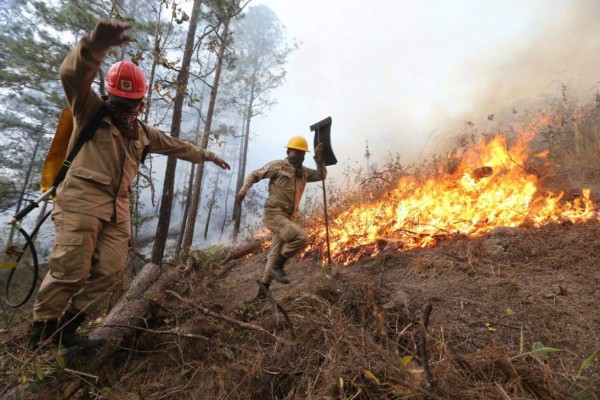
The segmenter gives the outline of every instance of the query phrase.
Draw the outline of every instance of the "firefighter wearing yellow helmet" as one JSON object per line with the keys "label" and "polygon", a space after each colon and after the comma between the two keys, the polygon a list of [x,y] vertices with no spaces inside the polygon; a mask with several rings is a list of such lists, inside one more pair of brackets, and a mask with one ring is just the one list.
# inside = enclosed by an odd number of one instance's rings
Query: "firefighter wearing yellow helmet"
{"label": "firefighter wearing yellow helmet", "polygon": [[[309,152],[307,140],[300,136],[294,136],[287,142],[287,158],[270,162],[263,167],[250,173],[246,178],[242,187],[236,196],[236,202],[241,203],[252,185],[263,179],[269,179],[269,196],[264,206],[263,223],[272,232],[271,247],[264,271],[262,281],[267,290],[273,280],[287,285],[290,281],[283,269],[288,259],[300,252],[307,242],[307,235],[303,229],[295,223],[299,205],[306,183],[322,181],[326,177],[327,171],[322,159],[323,145],[319,144],[315,149],[316,170],[303,166],[305,153]],[[259,288],[256,300],[266,300],[267,294]]]}
{"label": "firefighter wearing yellow helmet", "polygon": [[70,51],[61,65],[60,74],[67,101],[73,115],[73,129],[68,144],[70,150],[77,142],[81,134],[104,106],[107,113],[95,129],[93,136],[85,142],[74,159],[62,183],[58,186],[52,216],[56,229],[54,249],[49,258],[49,270],[40,287],[34,306],[34,321],[30,331],[30,346],[36,348],[43,339],[51,338],[65,346],[91,347],[102,343],[104,338],[88,338],[75,332],[85,319],[112,290],[119,288],[130,236],[130,219],[129,190],[145,151],[172,156],[195,163],[211,161],[224,169],[229,169],[229,164],[213,153],[168,135],[150,126],[143,129],[137,118],[144,106],[143,99],[147,90],[146,79],[141,69],[131,61],[120,61],[111,67],[106,77],[107,98],[101,97],[92,89],[92,83],[109,48],[123,44],[131,40],[124,32],[132,26],[128,23],[103,20]]}

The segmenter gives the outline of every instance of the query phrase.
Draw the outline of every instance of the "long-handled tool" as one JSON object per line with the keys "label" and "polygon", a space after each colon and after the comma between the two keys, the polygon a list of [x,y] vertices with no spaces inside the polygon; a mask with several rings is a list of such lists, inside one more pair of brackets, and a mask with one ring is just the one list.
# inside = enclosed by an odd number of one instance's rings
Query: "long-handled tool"
{"label": "long-handled tool", "polygon": [[[338,162],[332,150],[330,137],[332,121],[331,117],[328,117],[310,126],[310,130],[315,132],[314,141],[314,145],[315,149],[321,142],[323,145],[322,159],[325,166],[335,165]],[[330,244],[328,224],[327,198],[326,193],[325,180],[323,177],[322,184],[324,203],[324,213],[326,229],[326,234],[328,258],[328,264],[331,265],[332,263],[331,259]]]}

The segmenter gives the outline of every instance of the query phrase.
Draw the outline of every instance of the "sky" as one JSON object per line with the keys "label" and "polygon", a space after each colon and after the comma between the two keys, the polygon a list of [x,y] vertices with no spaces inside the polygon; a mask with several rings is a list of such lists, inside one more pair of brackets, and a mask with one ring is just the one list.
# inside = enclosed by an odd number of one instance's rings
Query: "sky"
{"label": "sky", "polygon": [[271,95],[279,101],[265,116],[256,117],[251,128],[254,135],[249,147],[248,172],[271,160],[285,157],[283,146],[292,135],[303,135],[312,142],[310,125],[328,116],[332,117],[332,145],[339,163],[330,169],[331,176],[340,176],[344,164],[365,165],[365,144],[367,140],[373,161],[383,163],[389,154],[399,153],[404,163],[413,162],[437,147],[438,136],[458,128],[466,121],[483,124],[489,114],[498,114],[524,103],[560,95],[561,84],[567,85],[569,93],[586,101],[594,95],[600,76],[600,24],[596,21],[600,13],[600,1],[584,0],[502,0],[423,0],[376,0],[369,2],[353,0],[253,0],[249,6],[263,4],[272,9],[286,28],[289,39],[298,41],[301,47],[289,57],[286,82]]}

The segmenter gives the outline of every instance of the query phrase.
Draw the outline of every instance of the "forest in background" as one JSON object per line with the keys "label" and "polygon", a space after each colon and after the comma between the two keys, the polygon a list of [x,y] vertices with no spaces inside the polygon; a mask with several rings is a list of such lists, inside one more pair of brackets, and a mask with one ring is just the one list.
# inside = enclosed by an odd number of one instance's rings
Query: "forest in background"
{"label": "forest in background", "polygon": [[[264,6],[252,6],[249,1],[142,2],[137,0],[120,2],[100,1],[87,2],[67,1],[52,2],[15,0],[7,2],[0,12],[0,43],[1,49],[0,96],[4,106],[0,112],[0,153],[0,214],[7,219],[39,195],[41,167],[52,139],[59,116],[66,104],[58,76],[58,69],[67,52],[81,36],[91,31],[99,18],[114,18],[134,22],[131,32],[135,41],[109,53],[94,83],[94,89],[104,95],[104,73],[111,64],[122,59],[132,59],[146,72],[149,86],[146,109],[141,118],[171,135],[191,141],[218,154],[233,166],[231,174],[187,163],[148,157],[132,189],[132,229],[134,241],[139,239],[142,246],[153,238],[151,253],[157,262],[162,261],[168,237],[171,256],[186,253],[192,245],[199,247],[211,241],[233,241],[239,234],[248,235],[244,220],[251,220],[264,196],[264,191],[252,191],[244,214],[233,206],[233,199],[246,173],[246,158],[252,134],[251,123],[255,117],[266,114],[275,102],[271,92],[284,82],[287,57],[298,46],[286,37],[285,28],[271,10]],[[5,246],[15,240],[15,230],[3,225],[1,243]],[[36,220],[36,210],[27,219]]]}

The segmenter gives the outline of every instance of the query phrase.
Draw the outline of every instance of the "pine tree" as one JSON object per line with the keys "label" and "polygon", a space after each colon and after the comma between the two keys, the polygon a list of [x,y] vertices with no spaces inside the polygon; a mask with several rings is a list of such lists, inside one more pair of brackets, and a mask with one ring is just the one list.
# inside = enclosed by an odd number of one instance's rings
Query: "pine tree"
{"label": "pine tree", "polygon": [[[251,121],[256,116],[262,114],[276,102],[270,97],[271,91],[281,85],[285,78],[285,64],[290,53],[298,47],[294,44],[290,46],[286,43],[285,30],[275,13],[266,6],[261,5],[250,8],[245,17],[233,28],[236,33],[235,40],[235,56],[237,68],[235,72],[228,76],[228,86],[232,87],[231,91],[232,101],[238,105],[244,117],[244,129],[241,140],[236,192],[240,190],[245,176]],[[241,205],[235,203],[233,212],[234,228],[233,235],[236,240],[239,233],[241,220]]]}

